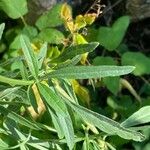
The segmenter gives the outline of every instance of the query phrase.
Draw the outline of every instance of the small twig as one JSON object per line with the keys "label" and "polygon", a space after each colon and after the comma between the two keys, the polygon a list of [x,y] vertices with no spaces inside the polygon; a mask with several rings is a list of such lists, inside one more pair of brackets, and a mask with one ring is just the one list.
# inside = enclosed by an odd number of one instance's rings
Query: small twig
{"label": "small twig", "polygon": [[100,4],[101,0],[95,0],[91,7],[87,10],[85,14],[87,14],[92,10],[97,14],[97,18],[101,13],[102,15],[102,13],[101,9],[105,7],[105,5],[102,5]]}
{"label": "small twig", "polygon": [[111,9],[115,7],[124,0],[119,0],[112,5],[113,6],[108,7],[108,9],[104,10],[102,16],[105,14]]}
{"label": "small twig", "polygon": [[140,78],[147,84],[150,86],[150,82],[143,77],[141,76]]}

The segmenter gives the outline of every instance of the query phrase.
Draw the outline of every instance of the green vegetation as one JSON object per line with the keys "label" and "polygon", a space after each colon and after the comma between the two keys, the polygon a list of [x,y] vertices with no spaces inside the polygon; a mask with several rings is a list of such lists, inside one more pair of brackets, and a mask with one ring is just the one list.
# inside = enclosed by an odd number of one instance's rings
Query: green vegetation
{"label": "green vegetation", "polygon": [[[81,150],[109,150],[121,149],[124,144],[128,143],[132,143],[136,150],[144,145],[142,141],[148,140],[148,135],[144,132],[149,131],[150,113],[149,102],[141,98],[130,82],[123,76],[132,73],[132,76],[139,77],[150,73],[149,68],[150,59],[140,52],[132,52],[128,50],[127,46],[122,42],[130,22],[129,16],[123,16],[117,19],[111,27],[106,27],[99,26],[97,29],[94,25],[97,15],[96,13],[89,13],[82,15],[78,15],[73,19],[71,7],[67,4],[58,4],[38,18],[34,25],[29,25],[24,16],[28,13],[27,0],[0,0],[0,11],[13,22],[17,23],[17,26],[11,26],[4,22],[0,24],[0,51],[2,55],[0,63],[0,149],[43,150],[55,149],[62,150]],[[98,102],[99,99],[104,102],[100,95],[104,95],[99,90],[105,86],[110,93],[105,95],[106,103],[101,105],[102,102]],[[149,88],[149,84],[145,83],[142,87],[140,92],[149,95],[145,91]],[[104,53],[100,56],[96,55],[95,50],[100,50],[101,45],[104,49]],[[119,60],[112,57],[113,52],[118,55]],[[123,88],[127,89],[127,94],[122,93]],[[87,27],[87,36],[82,32]],[[84,87],[84,78],[88,82]],[[89,57],[92,53],[95,57]]]}

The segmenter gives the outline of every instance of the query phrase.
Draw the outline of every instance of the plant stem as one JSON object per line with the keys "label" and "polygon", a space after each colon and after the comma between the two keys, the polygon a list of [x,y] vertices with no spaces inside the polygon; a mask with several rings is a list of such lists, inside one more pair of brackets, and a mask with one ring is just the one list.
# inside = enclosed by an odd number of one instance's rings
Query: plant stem
{"label": "plant stem", "polygon": [[21,85],[25,85],[23,86],[28,85],[30,85],[34,83],[34,81],[32,80],[29,81],[25,80],[21,80],[13,79],[6,77],[0,75],[0,82],[6,83],[12,85],[10,86]]}
{"label": "plant stem", "polygon": [[20,17],[24,25],[27,26],[27,24],[24,18],[23,17],[22,15],[21,17]]}

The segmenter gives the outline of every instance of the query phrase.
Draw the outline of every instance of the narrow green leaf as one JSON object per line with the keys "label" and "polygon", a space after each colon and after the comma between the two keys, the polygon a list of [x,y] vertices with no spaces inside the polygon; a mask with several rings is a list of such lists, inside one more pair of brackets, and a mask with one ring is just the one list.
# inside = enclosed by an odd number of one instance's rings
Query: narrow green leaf
{"label": "narrow green leaf", "polygon": [[[116,95],[119,90],[119,81],[120,77],[106,77],[108,78],[104,78],[103,81],[107,88],[115,95]],[[96,66],[103,65],[117,65],[117,63],[112,57],[108,57],[98,56],[97,57],[93,59],[93,61],[92,65]]]}
{"label": "narrow green leaf", "polygon": [[38,56],[38,61],[39,69],[41,69],[43,63],[45,58],[46,58],[47,50],[47,43],[44,43],[41,48],[40,51],[39,55]]}
{"label": "narrow green leaf", "polygon": [[21,133],[16,122],[13,120],[8,118],[4,121],[3,125],[7,131],[7,133],[8,131],[10,135],[11,133],[11,135],[14,139],[19,140],[21,139],[22,141],[27,139],[26,138],[26,136],[22,133],[24,132]]}
{"label": "narrow green leaf", "polygon": [[69,59],[71,59],[76,56],[84,53],[93,51],[99,44],[98,42],[91,42],[93,43],[83,44],[82,44],[74,46],[69,47],[64,50],[65,51],[58,56],[60,57],[56,57],[58,58],[52,60],[52,62],[61,62],[65,61]]}
{"label": "narrow green leaf", "polygon": [[22,62],[24,61],[18,60],[18,68],[20,69],[20,73],[22,77],[22,79],[27,80],[28,80],[29,77],[27,68],[26,67],[24,63]]}
{"label": "narrow green leaf", "polygon": [[130,130],[121,126],[121,125],[113,120],[110,119],[104,116],[90,110],[81,106],[68,101],[67,99],[66,102],[80,117],[84,120],[92,124],[104,132],[109,134],[112,135],[117,135],[125,139],[131,139],[135,141],[142,141],[146,138],[139,132],[137,132],[133,130]]}
{"label": "narrow green leaf", "polygon": [[110,150],[116,150],[116,148],[111,145],[111,144],[107,142],[107,145]]}
{"label": "narrow green leaf", "polygon": [[27,93],[28,97],[28,98],[31,104],[34,109],[34,110],[38,115],[38,106],[35,95],[34,96],[34,92],[31,85],[28,87]]}
{"label": "narrow green leaf", "polygon": [[15,60],[12,64],[11,67],[11,71],[20,70],[20,73],[23,80],[28,80],[28,75],[29,77],[28,72],[28,71],[26,67],[21,59],[17,59],[19,60]]}
{"label": "narrow green leaf", "polygon": [[9,149],[9,146],[7,142],[6,141],[6,140],[0,138],[0,148],[1,150],[5,150]]}
{"label": "narrow green leaf", "polygon": [[72,125],[72,121],[69,115],[65,117],[59,114],[58,115],[59,121],[62,123],[60,124],[66,139],[67,143],[68,146],[70,150],[72,150],[74,146],[75,142],[74,144],[74,130]]}
{"label": "narrow green leaf", "polygon": [[52,120],[53,123],[55,128],[57,131],[57,132],[59,139],[62,139],[64,136],[64,134],[62,130],[61,129],[61,122],[59,120],[58,116],[51,110],[50,109],[49,107],[47,108],[51,116]]}
{"label": "narrow green leaf", "polygon": [[14,88],[9,88],[5,89],[2,91],[0,91],[0,100],[2,100],[8,97],[13,94],[18,90],[21,88],[19,87],[12,87]]}
{"label": "narrow green leaf", "polygon": [[0,41],[5,27],[5,24],[3,23],[1,24],[0,25]]}
{"label": "narrow green leaf", "polygon": [[118,76],[127,74],[131,72],[136,68],[132,66],[73,66],[75,67],[70,67],[62,68],[60,69],[49,73],[48,76],[51,78],[60,78],[77,79],[81,79],[96,78],[105,77],[114,76]]}
{"label": "narrow green leaf", "polygon": [[37,130],[41,130],[40,127],[35,124],[35,122],[32,122],[17,114],[11,111],[10,111],[6,108],[0,105],[0,112],[5,115],[9,118],[22,125],[27,127],[31,129]]}
{"label": "narrow green leaf", "polygon": [[68,112],[67,108],[64,103],[62,99],[55,94],[54,91],[53,91],[45,85],[42,84],[38,84],[38,87],[41,94],[44,98],[47,103],[56,111],[57,116],[48,108],[50,113],[51,113],[54,125],[55,125],[56,129],[58,129],[59,133],[59,137],[65,136],[67,144],[70,150],[72,150],[72,149],[74,145],[74,129],[73,131],[72,121]]}
{"label": "narrow green leaf", "polygon": [[22,125],[27,127],[31,129],[37,130],[41,130],[40,129],[35,123],[30,121],[19,115],[13,112],[12,112],[10,113],[9,113],[7,117],[14,120],[15,121]]}
{"label": "narrow green leaf", "polygon": [[[32,142],[34,143],[28,142],[27,145],[33,146],[32,147],[37,149],[38,150],[49,150],[49,148],[45,148],[45,146],[41,145],[39,144],[41,143],[36,143]],[[47,142],[46,144],[48,144]]]}
{"label": "narrow green leaf", "polygon": [[23,16],[24,15],[28,12],[27,5],[27,1],[25,0],[0,0],[0,8],[11,18],[16,19]]}
{"label": "narrow green leaf", "polygon": [[58,113],[64,115],[62,116],[66,116],[66,110],[67,110],[65,105],[63,101],[54,93],[55,92],[50,89],[50,88],[43,84],[39,83],[38,86],[39,91],[42,96],[48,105]]}
{"label": "narrow green leaf", "polygon": [[25,105],[29,105],[29,103],[27,99],[27,95],[25,90],[21,89],[21,87],[17,87],[11,88],[5,87],[7,88],[1,91],[0,92],[0,104],[3,105],[7,104],[12,105],[19,105],[19,103]]}
{"label": "narrow green leaf", "polygon": [[143,107],[133,114],[127,119],[123,122],[120,124],[125,127],[129,127],[137,125],[144,124],[150,122],[150,106],[146,106],[144,107]]}
{"label": "narrow green leaf", "polygon": [[28,65],[30,71],[33,76],[33,77],[37,79],[39,70],[38,69],[38,61],[35,54],[34,55],[34,50],[32,49],[31,44],[28,37],[24,35],[22,35],[21,34],[20,39],[22,50],[23,52]]}

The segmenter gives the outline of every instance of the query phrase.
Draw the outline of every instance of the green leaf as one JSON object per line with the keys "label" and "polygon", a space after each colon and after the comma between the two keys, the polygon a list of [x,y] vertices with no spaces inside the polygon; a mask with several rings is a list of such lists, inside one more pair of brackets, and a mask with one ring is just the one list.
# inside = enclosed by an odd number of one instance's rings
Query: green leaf
{"label": "green leaf", "polygon": [[38,77],[38,71],[39,73],[38,66],[38,61],[36,55],[34,54],[34,50],[32,49],[31,44],[28,37],[24,35],[21,35],[20,38],[21,45],[23,53],[24,53],[25,59],[26,60],[30,71],[34,78],[37,79]]}
{"label": "green leaf", "polygon": [[[103,81],[107,88],[115,95],[116,95],[119,90],[119,81],[120,77],[107,77],[103,79]],[[99,56],[93,59],[93,63],[91,64],[96,65],[117,65],[116,61],[111,57],[105,57]]]}
{"label": "green leaf", "polygon": [[0,100],[6,99],[7,97],[10,98],[10,96],[13,97],[11,95],[13,94],[21,88],[19,87],[12,87],[14,88],[9,88],[5,89],[2,91],[0,91]]}
{"label": "green leaf", "polygon": [[131,72],[135,69],[134,68],[133,66],[73,66],[75,67],[70,67],[62,68],[58,70],[50,72],[48,75],[48,77],[53,78],[59,78],[76,79],[81,79],[96,78],[112,76],[118,76],[130,73]]}
{"label": "green leaf", "polygon": [[[41,143],[37,143],[39,142],[35,143],[34,140],[32,144],[32,142],[28,142],[27,144],[34,148],[38,150],[49,150],[49,145],[48,141],[47,143],[45,142],[46,143],[42,142],[44,143],[42,146]],[[48,146],[45,147],[45,144],[47,144]]]}
{"label": "green leaf", "polygon": [[9,149],[9,146],[6,142],[6,141],[0,138],[0,149],[4,150]]}
{"label": "green leaf", "polygon": [[45,58],[46,58],[47,52],[47,43],[44,43],[40,49],[40,51],[38,55],[38,64],[40,70],[41,68],[43,63]]}
{"label": "green leaf", "polygon": [[[72,124],[72,121],[68,112],[67,108],[64,103],[62,99],[53,92],[55,91],[53,91],[45,85],[43,84],[38,84],[38,86],[40,93],[43,97],[49,106],[56,111],[57,116],[49,109],[50,114],[51,113],[54,125],[55,125],[56,129],[58,129],[60,137],[64,135],[66,139],[67,143],[68,146],[70,150],[72,150],[72,149],[74,145],[74,132]],[[56,117],[58,116],[58,118]]]}
{"label": "green leaf", "polygon": [[32,86],[31,84],[28,88],[27,92],[28,98],[31,104],[34,109],[34,110],[38,115],[38,106],[36,98],[34,92],[32,88]]}
{"label": "green leaf", "polygon": [[59,139],[62,139],[64,137],[64,133],[62,129],[61,131],[61,122],[60,122],[58,117],[49,107],[47,108],[51,116],[52,120],[54,126],[57,131],[57,132]]}
{"label": "green leaf", "polygon": [[54,27],[62,25],[63,22],[60,15],[61,15],[60,11],[61,13],[62,4],[58,4],[56,5],[45,14],[44,14],[37,20],[36,25],[40,30],[41,30],[48,27]]}
{"label": "green leaf", "polygon": [[10,111],[6,108],[0,105],[0,112],[5,115],[9,118],[22,125],[27,127],[31,129],[37,130],[41,130],[41,128],[37,125],[34,123],[36,122],[30,121],[19,115],[14,112]]}
{"label": "green leaf", "polygon": [[131,139],[135,141],[143,141],[145,137],[139,132],[133,131],[135,130],[130,130],[121,126],[121,125],[113,120],[110,119],[104,116],[90,110],[81,106],[68,101],[67,99],[66,102],[80,117],[84,120],[90,123],[98,128],[104,132],[109,134],[112,135],[117,135],[125,139]]}
{"label": "green leaf", "polygon": [[38,37],[39,39],[45,42],[48,42],[52,44],[58,44],[62,43],[63,39],[64,41],[64,37],[63,33],[55,29],[49,28],[43,30],[39,33]]}
{"label": "green leaf", "polygon": [[32,26],[27,25],[23,28],[22,33],[23,34],[27,36],[32,40],[33,38],[37,36],[38,32],[36,28]]}
{"label": "green leaf", "polygon": [[119,103],[118,104],[116,100],[111,97],[107,97],[107,105],[115,110],[126,110],[125,107],[121,106]]}
{"label": "green leaf", "polygon": [[97,56],[97,57],[93,59],[93,63],[92,64],[97,66],[100,65],[116,65],[116,64],[115,60],[111,57],[109,57]]}
{"label": "green leaf", "polygon": [[112,51],[116,49],[118,47],[122,40],[124,36],[129,25],[129,16],[123,16],[116,20],[112,27],[100,27],[98,31],[97,40],[100,44],[100,45],[104,46],[107,50]]}
{"label": "green leaf", "polygon": [[19,18],[26,14],[28,11],[27,7],[27,3],[26,0],[0,0],[0,9],[2,9],[10,18],[15,19]]}
{"label": "green leaf", "polygon": [[62,116],[66,116],[67,111],[66,107],[64,103],[54,92],[54,91],[45,85],[40,83],[39,82],[38,87],[39,91],[42,96],[47,104],[58,113],[64,115]]}
{"label": "green leaf", "polygon": [[21,35],[17,35],[11,43],[9,47],[11,49],[17,49],[15,50],[21,49],[20,36]]}
{"label": "green leaf", "polygon": [[59,55],[60,56],[55,59],[51,61],[53,62],[58,62],[56,61],[62,62],[68,60],[66,59],[71,59],[76,56],[84,53],[93,51],[99,44],[98,42],[94,42],[86,44],[81,44],[74,46],[69,47],[64,50],[64,52]]}
{"label": "green leaf", "polygon": [[150,66],[149,68],[150,61],[149,57],[148,57],[143,54],[139,52],[127,52],[123,54],[122,59],[122,64],[125,65],[134,65],[136,67],[133,73],[134,75],[138,76],[146,74],[150,74]]}
{"label": "green leaf", "polygon": [[1,24],[0,25],[0,41],[5,27],[5,24],[3,23]]}
{"label": "green leaf", "polygon": [[109,90],[115,95],[119,92],[119,87],[120,83],[119,85],[120,81],[120,77],[106,77],[108,78],[104,78],[103,81],[106,86],[108,89]]}
{"label": "green leaf", "polygon": [[7,118],[4,122],[4,124],[3,124],[5,128],[7,131],[8,133],[9,131],[9,135],[10,133],[12,137],[17,140],[22,140],[22,141],[26,140],[26,137],[23,133],[22,131],[22,134],[18,128],[18,125],[17,124],[14,120]]}
{"label": "green leaf", "polygon": [[26,91],[20,88],[21,87],[8,88],[7,86],[7,88],[0,92],[0,104],[3,105],[7,104],[14,105],[16,106],[21,104],[29,106],[27,105],[31,104],[28,102]]}
{"label": "green leaf", "polygon": [[150,106],[146,106],[144,107],[143,107],[133,114],[127,119],[123,122],[120,124],[125,127],[129,127],[142,124],[149,123],[150,121]]}
{"label": "green leaf", "polygon": [[20,71],[20,73],[22,77],[22,79],[27,80],[28,80],[28,71],[26,67],[21,59],[17,59],[19,60],[14,60],[14,61],[11,66],[11,70],[13,71],[19,69]]}
{"label": "green leaf", "polygon": [[28,72],[28,71],[24,63],[22,62],[24,61],[18,60],[18,66],[20,70],[20,73],[22,77],[22,79],[27,80],[29,79]]}
{"label": "green leaf", "polygon": [[62,115],[58,114],[58,117],[61,124],[60,124],[66,139],[67,143],[68,146],[70,150],[72,150],[74,146],[74,130],[72,125],[72,121],[68,113],[68,116],[64,117]]}
{"label": "green leaf", "polygon": [[29,129],[40,130],[41,130],[40,127],[39,127],[34,123],[36,122],[32,122],[21,116],[13,112],[12,112],[8,114],[7,117],[15,121],[24,126],[28,127]]}

